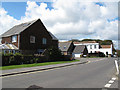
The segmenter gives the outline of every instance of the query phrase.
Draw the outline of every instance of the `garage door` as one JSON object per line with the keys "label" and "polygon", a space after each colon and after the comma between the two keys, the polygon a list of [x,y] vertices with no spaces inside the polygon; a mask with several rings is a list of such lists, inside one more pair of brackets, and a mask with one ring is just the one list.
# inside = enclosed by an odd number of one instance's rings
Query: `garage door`
{"label": "garage door", "polygon": [[80,57],[81,54],[75,54],[75,57]]}

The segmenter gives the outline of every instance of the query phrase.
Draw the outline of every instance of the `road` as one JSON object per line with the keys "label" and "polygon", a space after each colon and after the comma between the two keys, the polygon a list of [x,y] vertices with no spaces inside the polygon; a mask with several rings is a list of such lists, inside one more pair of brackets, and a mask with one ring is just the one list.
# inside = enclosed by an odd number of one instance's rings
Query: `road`
{"label": "road", "polygon": [[[54,69],[50,70],[42,71],[31,73],[24,74],[13,76],[7,77],[3,77],[2,80],[2,87],[5,88],[26,88],[30,86],[31,85],[35,85],[40,86],[44,88],[103,88],[114,75],[115,73],[115,67],[114,62],[115,58],[95,58],[97,59],[91,58],[92,59],[85,58],[89,60],[89,63],[77,65],[69,66],[67,67]],[[116,86],[112,88],[117,88],[117,85],[114,85]]]}

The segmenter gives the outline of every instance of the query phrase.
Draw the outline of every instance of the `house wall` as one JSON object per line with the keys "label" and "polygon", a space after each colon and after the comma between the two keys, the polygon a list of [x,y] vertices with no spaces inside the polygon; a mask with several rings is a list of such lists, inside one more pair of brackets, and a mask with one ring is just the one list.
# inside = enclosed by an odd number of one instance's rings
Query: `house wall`
{"label": "house wall", "polygon": [[[79,44],[75,44],[76,46],[79,45],[86,45],[87,49],[88,49],[88,53],[92,53],[90,52],[94,53],[96,53],[94,52],[99,50],[99,43],[81,43]],[[93,46],[92,47],[92,48],[89,47]],[[95,47],[96,44],[96,49]]]}
{"label": "house wall", "polygon": [[74,54],[74,57],[79,58],[80,58],[80,55],[83,55],[81,53],[79,54]]}
{"label": "house wall", "polygon": [[[23,50],[31,50],[44,49],[48,48],[52,46],[53,46],[57,47],[58,41],[56,40],[57,41],[52,40],[52,38],[49,34],[45,27],[44,26],[41,22],[38,21],[36,22],[27,29],[22,32],[21,31],[20,38],[20,49]],[[35,36],[35,43],[30,43],[30,36]],[[42,39],[45,38],[47,39],[47,44],[42,44]]]}
{"label": "house wall", "polygon": [[14,44],[17,48],[18,46],[18,34],[17,36],[17,42],[12,42],[12,36],[6,37],[2,37],[2,41],[1,42],[2,44],[7,43]]}
{"label": "house wall", "polygon": [[106,52],[108,52],[108,54],[112,55],[113,54],[112,51],[112,46],[111,44],[111,48],[100,48],[100,50],[98,51],[105,53],[103,54],[107,55]]}

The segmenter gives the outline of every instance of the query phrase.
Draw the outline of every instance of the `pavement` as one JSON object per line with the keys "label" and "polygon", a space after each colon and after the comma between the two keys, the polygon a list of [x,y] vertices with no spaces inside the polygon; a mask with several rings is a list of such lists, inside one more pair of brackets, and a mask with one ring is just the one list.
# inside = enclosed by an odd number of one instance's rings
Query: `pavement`
{"label": "pavement", "polygon": [[[48,70],[32,72],[15,75],[10,76],[2,77],[2,87],[5,88],[27,88],[31,86],[32,85],[34,85],[45,88],[105,88],[106,84],[114,77],[115,73],[115,67],[114,62],[115,58],[84,58],[79,60],[83,61],[89,61],[88,63],[72,65],[73,66],[68,66],[64,67],[56,68]],[[114,83],[108,86],[111,86],[108,88],[118,88],[118,85],[117,81],[114,81]],[[116,82],[117,84],[115,84]]]}
{"label": "pavement", "polygon": [[38,71],[49,69],[51,69],[61,67],[73,65],[78,64],[83,64],[88,62],[88,60],[84,59],[79,60],[81,61],[68,63],[58,64],[51,65],[39,66],[33,67],[21,68],[6,70],[2,70],[2,74],[0,76],[4,76],[13,75],[21,73],[33,72]]}

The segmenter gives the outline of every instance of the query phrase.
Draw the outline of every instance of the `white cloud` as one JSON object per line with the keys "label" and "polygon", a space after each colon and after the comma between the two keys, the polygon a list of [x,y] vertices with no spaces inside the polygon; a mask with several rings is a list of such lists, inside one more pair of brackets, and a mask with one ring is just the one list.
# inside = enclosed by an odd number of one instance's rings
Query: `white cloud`
{"label": "white cloud", "polygon": [[6,31],[12,27],[16,24],[17,20],[13,18],[13,17],[8,15],[6,11],[5,12],[4,8],[0,8],[0,34],[4,33]]}
{"label": "white cloud", "polygon": [[[46,3],[42,3],[36,4],[36,3],[32,1],[28,1],[27,4],[25,15],[26,16],[21,17],[21,20],[17,20],[11,16],[8,15],[6,11],[2,8],[1,10],[0,8],[0,26],[3,26],[1,27],[0,28],[2,31],[0,31],[0,33],[1,33],[7,30],[14,25],[19,23],[28,21],[39,18],[42,20],[48,30],[50,31],[58,37],[58,39],[71,39],[75,38],[79,39],[84,38],[88,38],[107,39],[111,39],[115,41],[116,40],[118,35],[118,31],[117,26],[118,28],[117,19],[116,21],[108,22],[108,19],[111,20],[119,16],[117,10],[118,12],[117,2],[104,2],[104,6],[101,6],[97,5],[93,2],[85,2],[87,3],[81,2],[71,2],[67,0],[66,1],[60,0],[55,1],[52,5],[54,9],[51,10],[47,9],[47,5]],[[2,19],[2,23],[1,21]],[[7,22],[7,26],[6,24]]]}

